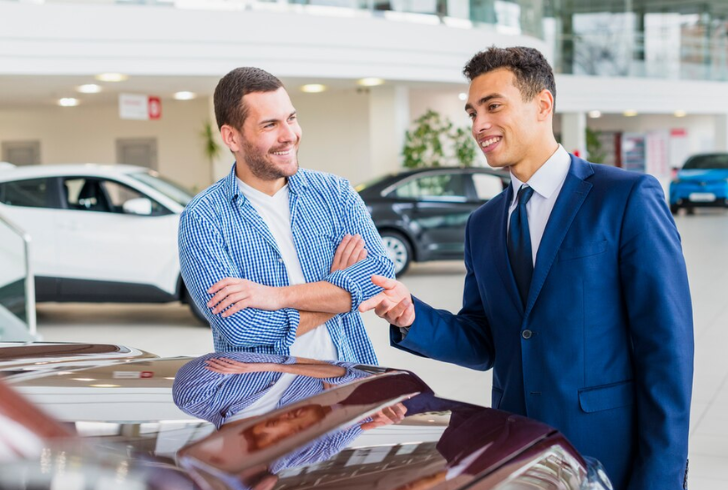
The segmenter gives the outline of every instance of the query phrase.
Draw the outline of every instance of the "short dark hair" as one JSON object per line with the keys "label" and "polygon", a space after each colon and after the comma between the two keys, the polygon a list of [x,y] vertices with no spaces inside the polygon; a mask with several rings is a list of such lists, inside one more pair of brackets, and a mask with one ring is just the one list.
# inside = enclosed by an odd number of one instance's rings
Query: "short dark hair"
{"label": "short dark hair", "polygon": [[515,75],[515,83],[522,95],[524,101],[530,101],[539,93],[545,89],[549,90],[553,96],[555,102],[556,94],[555,81],[553,71],[548,62],[541,52],[533,48],[520,46],[516,47],[500,48],[493,46],[483,51],[479,52],[465,65],[463,73],[471,81],[483,74],[502,68],[508,69]]}
{"label": "short dark hair", "polygon": [[213,96],[216,121],[219,129],[226,124],[241,130],[247,115],[247,110],[242,98],[247,94],[255,92],[273,92],[284,86],[278,78],[263,70],[253,67],[240,67],[231,71],[222,78],[218,83]]}

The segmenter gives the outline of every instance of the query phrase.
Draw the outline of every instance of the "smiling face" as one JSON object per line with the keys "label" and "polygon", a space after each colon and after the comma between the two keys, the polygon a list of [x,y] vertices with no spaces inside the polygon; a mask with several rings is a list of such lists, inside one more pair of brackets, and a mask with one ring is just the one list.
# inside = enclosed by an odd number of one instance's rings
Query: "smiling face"
{"label": "smiling face", "polygon": [[276,182],[294,175],[298,169],[297,154],[302,132],[298,122],[296,112],[284,87],[274,91],[249,93],[242,97],[247,113],[241,130],[225,124],[220,130],[226,144],[236,156],[239,163],[238,176],[244,181],[254,187],[259,187],[256,182],[265,183]]}
{"label": "smiling face", "polygon": [[521,91],[516,85],[515,75],[510,69],[500,68],[480,75],[473,79],[470,86],[468,100],[465,109],[472,121],[472,133],[478,146],[485,155],[489,165],[498,168],[508,168],[520,179],[519,174],[528,174],[528,178],[555,151],[551,121],[551,113],[553,106],[553,98],[548,90],[544,90],[526,102]]}

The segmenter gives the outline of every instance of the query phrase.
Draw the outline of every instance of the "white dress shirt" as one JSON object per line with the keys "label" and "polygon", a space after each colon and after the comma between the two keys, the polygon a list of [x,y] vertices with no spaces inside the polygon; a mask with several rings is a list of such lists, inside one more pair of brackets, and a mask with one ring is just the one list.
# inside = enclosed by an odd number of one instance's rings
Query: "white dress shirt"
{"label": "white dress shirt", "polygon": [[[536,172],[525,184],[533,188],[534,192],[531,198],[526,205],[528,217],[529,230],[531,239],[533,262],[535,266],[538,249],[551,213],[570,168],[571,158],[569,154],[560,144],[555,152]],[[510,218],[517,205],[517,195],[523,183],[511,173],[511,183],[513,190],[513,198],[509,208],[508,221],[507,227],[510,227]]]}
{"label": "white dress shirt", "polygon": [[[306,282],[295,246],[291,226],[288,185],[286,185],[274,195],[270,196],[246,184],[238,178],[238,185],[242,193],[250,202],[268,227],[277,244],[288,275],[290,285],[304,284]],[[297,337],[290,349],[290,355],[317,359],[334,360],[338,359],[337,350],[325,324],[323,324],[301,336]]]}

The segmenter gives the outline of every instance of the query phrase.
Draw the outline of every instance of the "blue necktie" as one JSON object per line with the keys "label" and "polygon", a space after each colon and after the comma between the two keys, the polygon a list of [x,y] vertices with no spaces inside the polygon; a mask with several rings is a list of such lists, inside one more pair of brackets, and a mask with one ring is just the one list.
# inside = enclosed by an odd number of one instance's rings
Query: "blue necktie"
{"label": "blue necktie", "polygon": [[531,281],[533,273],[533,263],[531,242],[526,205],[533,194],[533,189],[523,184],[518,192],[516,209],[511,213],[507,245],[509,258],[511,266],[522,301],[525,309]]}

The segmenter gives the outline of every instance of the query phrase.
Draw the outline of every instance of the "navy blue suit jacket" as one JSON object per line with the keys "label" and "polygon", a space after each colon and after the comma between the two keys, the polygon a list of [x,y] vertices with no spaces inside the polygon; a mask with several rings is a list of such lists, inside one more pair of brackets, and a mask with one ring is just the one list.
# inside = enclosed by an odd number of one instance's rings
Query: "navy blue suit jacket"
{"label": "navy blue suit jacket", "polygon": [[693,334],[691,300],[680,238],[658,181],[650,176],[592,164],[573,156],[571,166],[540,243],[527,305],[524,310],[510,267],[506,247],[506,225],[512,189],[505,191],[472,214],[467,225],[465,252],[466,275],[462,310],[456,314],[433,308],[415,298],[416,321],[403,340],[398,328],[391,329],[392,345],[412,353],[480,370],[493,369],[492,407],[535,418],[560,430],[582,453],[601,460],[617,490],[676,490],[683,487],[686,465],[693,366]]}

